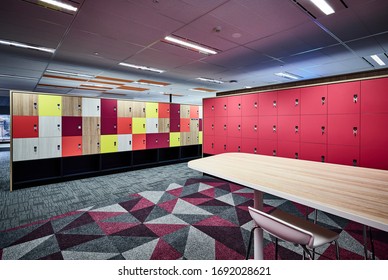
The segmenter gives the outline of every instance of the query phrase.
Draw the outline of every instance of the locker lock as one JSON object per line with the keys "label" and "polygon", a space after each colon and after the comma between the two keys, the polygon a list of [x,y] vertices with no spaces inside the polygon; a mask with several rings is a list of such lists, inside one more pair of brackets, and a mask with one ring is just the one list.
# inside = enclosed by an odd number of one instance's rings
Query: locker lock
{"label": "locker lock", "polygon": [[299,157],[299,155],[296,151],[295,155],[295,159],[298,159]]}
{"label": "locker lock", "polygon": [[35,102],[33,103],[34,109],[37,109],[37,103]]}
{"label": "locker lock", "polygon": [[82,105],[78,104],[78,110],[81,110],[81,106]]}
{"label": "locker lock", "polygon": [[321,162],[325,162],[325,156],[322,155],[321,158]]}
{"label": "locker lock", "polygon": [[273,102],[273,107],[276,107],[277,105],[277,103],[275,99]]}
{"label": "locker lock", "polygon": [[321,99],[321,104],[324,105],[326,100],[325,96],[324,98],[323,96]]}
{"label": "locker lock", "polygon": [[143,138],[143,144],[147,143],[146,142],[145,138],[144,140]]}
{"label": "locker lock", "polygon": [[224,130],[228,129],[227,128],[226,123],[224,126]]}
{"label": "locker lock", "polygon": [[158,128],[158,124],[154,124],[156,125],[156,128]]}
{"label": "locker lock", "polygon": [[254,108],[257,108],[258,107],[258,103],[256,102],[254,102]]}
{"label": "locker lock", "polygon": [[158,108],[156,108],[156,114],[158,112]]}
{"label": "locker lock", "polygon": [[296,124],[295,129],[295,133],[298,133],[299,132],[299,128]]}
{"label": "locker lock", "polygon": [[61,125],[59,124],[57,124],[58,129],[60,129]]}
{"label": "locker lock", "polygon": [[325,132],[325,126],[322,126],[321,128],[322,136]]}
{"label": "locker lock", "polygon": [[240,132],[241,128],[241,125],[238,125],[238,129]]}
{"label": "locker lock", "polygon": [[228,105],[224,104],[224,110],[227,110],[227,106]]}
{"label": "locker lock", "polygon": [[224,150],[226,150],[226,144],[224,144]]}
{"label": "locker lock", "polygon": [[97,147],[99,148],[100,147],[100,143],[98,141],[97,143]]}
{"label": "locker lock", "polygon": [[276,130],[276,125],[273,125],[273,131],[275,134]]}
{"label": "locker lock", "polygon": [[34,124],[34,131],[37,131],[37,126],[38,125]]}
{"label": "locker lock", "polygon": [[299,99],[295,99],[295,106],[298,106],[299,104]]}
{"label": "locker lock", "polygon": [[356,94],[354,94],[353,97],[353,102],[356,103],[357,103],[358,99],[358,95]]}
{"label": "locker lock", "polygon": [[169,122],[167,125],[167,128],[171,127],[170,126]]}
{"label": "locker lock", "polygon": [[157,140],[156,138],[155,143],[158,143],[158,139]]}
{"label": "locker lock", "polygon": [[81,144],[78,144],[78,148],[80,151],[81,147]]}
{"label": "locker lock", "polygon": [[100,128],[100,124],[97,124],[97,129],[99,129]]}
{"label": "locker lock", "polygon": [[114,146],[116,146],[116,141],[114,141]]}
{"label": "locker lock", "polygon": [[238,152],[242,151],[241,150],[241,147],[239,145],[238,147]]}
{"label": "locker lock", "polygon": [[115,108],[114,106],[113,111],[115,111],[116,113],[117,109],[116,106]]}
{"label": "locker lock", "polygon": [[241,104],[239,102],[238,107],[239,111],[241,108]]}
{"label": "locker lock", "polygon": [[356,136],[357,136],[358,130],[358,128],[357,127],[353,127],[353,135]]}
{"label": "locker lock", "polygon": [[214,147],[214,143],[213,142],[211,146],[213,150]]}
{"label": "locker lock", "polygon": [[132,128],[132,124],[130,122],[129,127]]}
{"label": "locker lock", "polygon": [[357,166],[357,159],[353,159],[353,166]]}
{"label": "locker lock", "polygon": [[257,152],[257,148],[255,146],[254,151],[255,155]]}
{"label": "locker lock", "polygon": [[143,110],[143,113],[145,113],[145,108],[141,109]]}
{"label": "locker lock", "polygon": [[79,130],[82,129],[81,125],[78,125],[78,128]]}
{"label": "locker lock", "polygon": [[273,150],[273,156],[276,156],[276,150]]}
{"label": "locker lock", "polygon": [[97,106],[97,111],[101,110],[100,109],[100,106],[98,104]]}
{"label": "locker lock", "polygon": [[60,109],[60,104],[57,104],[57,108]]}
{"label": "locker lock", "polygon": [[129,106],[129,112],[133,111],[132,110],[131,106],[130,108]]}
{"label": "locker lock", "polygon": [[257,131],[257,125],[254,125],[254,131]]}
{"label": "locker lock", "polygon": [[213,111],[214,111],[214,107],[213,104],[211,108],[212,110]]}
{"label": "locker lock", "polygon": [[214,124],[213,123],[211,127],[212,127],[213,130],[214,128]]}
{"label": "locker lock", "polygon": [[145,124],[143,124],[143,128],[145,128]]}
{"label": "locker lock", "polygon": [[36,147],[38,146],[34,146],[34,152],[36,153],[38,148]]}
{"label": "locker lock", "polygon": [[130,145],[132,145],[132,141],[130,139],[129,144]]}
{"label": "locker lock", "polygon": [[115,130],[117,127],[117,125],[115,123],[113,127]]}
{"label": "locker lock", "polygon": [[57,145],[57,149],[59,152],[60,148],[60,145]]}

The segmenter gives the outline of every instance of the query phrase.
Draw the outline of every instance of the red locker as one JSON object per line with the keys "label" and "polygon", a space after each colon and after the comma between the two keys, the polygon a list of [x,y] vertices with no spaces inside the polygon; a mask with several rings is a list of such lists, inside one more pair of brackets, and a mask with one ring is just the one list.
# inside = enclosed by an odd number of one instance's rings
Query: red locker
{"label": "red locker", "polygon": [[193,105],[191,105],[190,108],[190,118],[198,119],[199,117],[199,106]]}
{"label": "red locker", "polygon": [[214,135],[203,135],[203,153],[206,154],[215,154],[214,145]]}
{"label": "red locker", "polygon": [[199,119],[199,131],[203,131],[203,119]]}
{"label": "red locker", "polygon": [[180,121],[180,131],[183,132],[190,132],[190,119],[188,118],[181,118]]}
{"label": "red locker", "polygon": [[357,146],[332,145],[328,145],[328,157],[327,162],[331,163],[347,165],[354,166],[359,166],[359,147]]}
{"label": "red locker", "polygon": [[327,114],[327,105],[328,101],[327,94],[327,85],[324,85],[320,86],[313,86],[309,87],[301,88],[301,114]]}
{"label": "red locker", "polygon": [[276,156],[277,154],[277,141],[264,139],[259,139],[258,142],[258,154],[265,155]]}
{"label": "red locker", "polygon": [[62,137],[62,155],[63,157],[72,156],[77,156],[82,155],[82,136],[69,136],[65,137]]}
{"label": "red locker", "polygon": [[280,141],[288,141],[299,142],[300,140],[300,119],[299,115],[297,116],[278,116],[278,125],[277,129],[278,139]]}
{"label": "red locker", "polygon": [[278,98],[276,90],[271,92],[259,93],[259,116],[273,115],[277,115],[277,101],[278,103],[277,96]]}
{"label": "red locker", "polygon": [[241,152],[246,153],[257,154],[258,152],[258,139],[256,138],[242,138],[241,141]]}
{"label": "red locker", "polygon": [[327,142],[328,127],[327,124],[327,115],[301,115],[300,141],[306,143],[317,143],[326,144]]}
{"label": "red locker", "polygon": [[298,142],[282,141],[278,141],[277,146],[277,156],[282,157],[297,159],[299,159],[300,149],[300,143]]}
{"label": "red locker", "polygon": [[360,166],[369,168],[388,169],[388,132],[386,128],[388,123],[388,114],[361,114],[361,122],[362,132],[360,142],[361,142],[360,155]]}
{"label": "red locker", "polygon": [[106,117],[110,118],[117,117],[117,100],[115,99],[106,99],[102,98],[101,101],[101,118]]}
{"label": "red locker", "polygon": [[221,98],[216,98],[214,102],[215,110],[215,116],[222,117],[226,117],[228,113],[228,97],[223,97]]}
{"label": "red locker", "polygon": [[228,117],[227,122],[227,133],[228,137],[241,137],[242,125],[241,121],[241,117]]}
{"label": "red locker", "polygon": [[360,80],[355,82],[350,82],[334,84],[328,85],[328,114],[356,114],[360,113],[360,106],[361,102],[360,101],[361,97],[360,92]]}
{"label": "red locker", "polygon": [[241,105],[242,109],[241,112],[242,116],[258,116],[259,112],[259,95],[258,93],[254,93],[252,94],[246,94],[241,96]]}
{"label": "red locker", "polygon": [[251,138],[258,139],[259,121],[258,123],[259,119],[257,116],[250,116],[246,117],[242,117],[242,119],[241,124],[242,122],[241,136],[244,138]]}
{"label": "red locker", "polygon": [[132,134],[132,118],[124,117],[120,117],[118,118],[117,119],[117,133],[120,134]]}
{"label": "red locker", "polygon": [[299,158],[303,160],[307,160],[321,162],[326,162],[327,160],[327,146],[326,144],[314,143],[300,143],[300,154]]}
{"label": "red locker", "polygon": [[215,136],[227,136],[228,134],[228,121],[226,117],[215,117],[215,127],[214,132],[215,130]]}
{"label": "red locker", "polygon": [[158,106],[158,117],[161,118],[170,118],[170,104],[168,103],[159,103]]}
{"label": "red locker", "polygon": [[34,138],[39,137],[39,117],[37,116],[13,116],[12,119],[12,137],[15,138]]}
{"label": "red locker", "polygon": [[146,136],[146,134],[133,134],[132,137],[132,149],[135,150],[142,150],[146,149],[147,145]]}
{"label": "red locker", "polygon": [[101,135],[108,135],[117,134],[117,118],[115,117],[101,117]]}
{"label": "red locker", "polygon": [[236,95],[238,96],[232,96],[228,97],[227,106],[228,106],[227,111],[227,115],[230,116],[237,117],[241,117],[242,107],[241,102],[241,95]]}
{"label": "red locker", "polygon": [[300,101],[301,103],[300,94],[300,90],[299,88],[297,89],[290,89],[278,91],[278,105],[277,103],[278,111],[278,115],[299,115],[300,113]]}
{"label": "red locker", "polygon": [[361,81],[361,98],[362,96],[361,111],[363,113],[388,113],[388,78],[381,78],[379,79],[374,79]]}
{"label": "red locker", "polygon": [[241,142],[241,138],[239,137],[228,137],[227,140],[227,152],[241,152],[241,147],[242,143]]}
{"label": "red locker", "polygon": [[328,115],[328,144],[333,145],[346,145],[359,146],[360,142],[360,114],[349,114],[347,115]]}
{"label": "red locker", "polygon": [[203,112],[204,118],[213,117],[215,116],[215,98],[206,98],[208,99],[203,99]]}
{"label": "red locker", "polygon": [[209,117],[204,119],[204,129],[203,131],[204,135],[214,135],[215,133],[215,121],[214,117]]}
{"label": "red locker", "polygon": [[227,142],[228,140],[227,136],[217,136],[217,134],[214,138],[214,150],[215,154],[219,154],[228,152],[228,147]]}
{"label": "red locker", "polygon": [[169,133],[153,133],[151,134],[146,134],[146,147],[147,149],[164,148],[169,147]]}
{"label": "red locker", "polygon": [[259,117],[259,126],[258,133],[259,139],[264,139],[277,141],[277,116],[261,116],[263,117]]}
{"label": "red locker", "polygon": [[170,104],[170,119],[179,119],[180,117],[180,104]]}
{"label": "red locker", "polygon": [[82,117],[74,117],[64,116],[66,117],[62,117],[62,136],[82,136]]}
{"label": "red locker", "polygon": [[171,118],[170,121],[170,132],[180,132],[180,124],[181,126],[180,118]]}

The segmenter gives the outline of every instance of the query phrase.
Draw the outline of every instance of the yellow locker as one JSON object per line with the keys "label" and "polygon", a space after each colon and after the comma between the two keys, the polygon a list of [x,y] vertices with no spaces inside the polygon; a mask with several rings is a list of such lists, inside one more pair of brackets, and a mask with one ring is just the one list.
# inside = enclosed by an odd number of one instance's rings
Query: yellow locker
{"label": "yellow locker", "polygon": [[133,118],[132,121],[132,134],[145,134],[146,132],[146,118]]}
{"label": "yellow locker", "polygon": [[100,147],[101,153],[106,153],[117,152],[118,150],[118,136],[116,135],[102,135],[101,138],[101,143]]}
{"label": "yellow locker", "polygon": [[181,144],[181,133],[179,132],[171,132],[170,135],[170,147],[174,147],[182,145]]}
{"label": "yellow locker", "polygon": [[158,118],[158,103],[153,103],[147,102],[146,105],[146,118]]}
{"label": "yellow locker", "polygon": [[39,95],[38,98],[39,108],[38,106],[39,116],[61,116],[62,114],[62,98],[61,96],[47,95]]}
{"label": "yellow locker", "polygon": [[199,136],[198,134],[199,139],[198,140],[198,144],[202,145],[203,143],[203,139],[202,141],[203,137],[203,132],[201,131],[199,131]]}

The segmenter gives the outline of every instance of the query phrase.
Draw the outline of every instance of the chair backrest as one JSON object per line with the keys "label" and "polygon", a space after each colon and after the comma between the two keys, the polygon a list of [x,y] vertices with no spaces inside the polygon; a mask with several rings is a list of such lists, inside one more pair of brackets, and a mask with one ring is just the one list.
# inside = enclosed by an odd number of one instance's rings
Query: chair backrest
{"label": "chair backrest", "polygon": [[251,207],[248,207],[249,212],[255,223],[265,231],[274,236],[285,241],[297,244],[304,245],[308,246],[313,244],[313,234],[307,231],[285,221],[272,216],[271,215]]}

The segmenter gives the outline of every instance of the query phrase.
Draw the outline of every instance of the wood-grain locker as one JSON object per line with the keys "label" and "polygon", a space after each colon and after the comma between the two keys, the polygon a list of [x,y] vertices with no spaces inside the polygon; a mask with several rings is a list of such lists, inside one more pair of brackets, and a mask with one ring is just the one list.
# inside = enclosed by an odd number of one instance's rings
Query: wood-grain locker
{"label": "wood-grain locker", "polygon": [[120,134],[132,134],[132,118],[130,117],[118,117],[117,122],[117,133]]}
{"label": "wood-grain locker", "polygon": [[278,91],[278,105],[277,103],[278,111],[278,115],[299,115],[300,113],[301,101],[300,93],[300,89],[298,88],[296,89],[292,89],[282,90]]}
{"label": "wood-grain locker", "polygon": [[181,133],[179,132],[171,132],[170,131],[169,136],[170,147],[176,147],[181,145]]}
{"label": "wood-grain locker", "polygon": [[183,132],[190,132],[191,128],[190,127],[190,118],[181,118],[180,121],[180,131]]}
{"label": "wood-grain locker", "polygon": [[243,111],[242,105],[242,101],[241,95],[235,95],[237,96],[232,96],[228,97],[228,103],[227,116],[230,117],[241,117],[242,109]]}
{"label": "wood-grain locker", "polygon": [[158,121],[158,132],[161,133],[169,133],[170,131],[170,118],[159,118]]}
{"label": "wood-grain locker", "polygon": [[158,118],[146,118],[146,133],[158,133],[159,129],[158,128],[159,122]]}
{"label": "wood-grain locker", "polygon": [[127,100],[118,100],[117,103],[117,116],[121,118],[132,118],[133,116],[133,101]]}
{"label": "wood-grain locker", "polygon": [[192,140],[194,140],[190,137],[192,137],[190,132],[181,132],[180,145],[183,146],[192,145]]}
{"label": "wood-grain locker", "polygon": [[199,120],[197,119],[190,119],[190,131],[193,132],[198,132],[200,127],[199,124]]}
{"label": "wood-grain locker", "polygon": [[146,138],[146,134],[133,134],[132,137],[132,150],[145,150],[147,146]]}
{"label": "wood-grain locker", "polygon": [[101,101],[101,117],[104,118],[117,118],[117,100],[115,99],[106,99],[102,98]]}
{"label": "wood-grain locker", "polygon": [[242,117],[251,116],[258,116],[259,114],[259,94],[257,93],[254,93],[250,94],[245,94],[241,96],[241,106],[242,108],[241,113]]}
{"label": "wood-grain locker", "polygon": [[300,140],[300,116],[298,115],[294,115],[292,116],[278,116],[278,123],[277,128],[278,140],[281,141],[288,141],[299,142]]}
{"label": "wood-grain locker", "polygon": [[61,116],[62,114],[62,96],[49,95],[39,94],[38,97],[38,104],[39,104],[38,108],[38,112],[39,116]]}
{"label": "wood-grain locker", "polygon": [[328,127],[327,122],[327,115],[301,115],[300,141],[304,143],[317,143],[326,144],[327,142]]}
{"label": "wood-grain locker", "polygon": [[361,100],[362,98],[361,107],[361,113],[388,113],[388,78],[380,78],[378,79],[374,79],[361,81]]}
{"label": "wood-grain locker", "polygon": [[15,138],[34,138],[39,137],[39,117],[37,116],[13,116],[12,119],[12,137]]}
{"label": "wood-grain locker", "polygon": [[304,142],[300,143],[300,156],[299,158],[303,160],[307,160],[321,162],[326,162],[327,160],[327,146],[326,144],[316,143],[302,143]]}
{"label": "wood-grain locker", "polygon": [[82,117],[82,135],[88,135],[93,136],[91,135],[99,136],[101,133],[101,121],[100,117]]}
{"label": "wood-grain locker", "polygon": [[83,122],[82,117],[68,117],[64,116],[63,118],[62,116],[62,136],[82,136],[82,124]]}
{"label": "wood-grain locker", "polygon": [[98,154],[100,153],[100,144],[101,142],[100,135],[83,135],[82,138],[82,153],[83,155]]}
{"label": "wood-grain locker", "polygon": [[158,103],[150,102],[146,102],[146,118],[158,118]]}
{"label": "wood-grain locker", "polygon": [[61,137],[40,137],[39,140],[39,157],[40,159],[49,158],[57,158],[62,156],[62,141]]}
{"label": "wood-grain locker", "polygon": [[82,155],[82,147],[83,137],[81,136],[64,136],[66,137],[62,137],[62,155],[63,157],[72,156],[77,156]]}
{"label": "wood-grain locker", "polygon": [[136,117],[132,118],[132,133],[135,134],[142,134],[146,133],[146,118],[139,118]]}
{"label": "wood-grain locker", "polygon": [[36,94],[31,94],[15,92],[12,95],[12,112],[13,116],[38,116],[38,95]]}
{"label": "wood-grain locker", "polygon": [[146,103],[144,102],[140,102],[134,101],[133,104],[133,118],[145,118],[146,116]]}
{"label": "wood-grain locker", "polygon": [[158,114],[158,118],[170,118],[170,104],[168,103],[158,103],[158,109],[159,107]]}
{"label": "wood-grain locker", "polygon": [[13,140],[13,145],[12,149],[13,153],[13,161],[35,160],[39,158],[39,138],[16,138],[14,139]]}
{"label": "wood-grain locker", "polygon": [[82,97],[72,96],[62,96],[62,116],[82,116]]}
{"label": "wood-grain locker", "polygon": [[89,98],[83,97],[82,100],[82,116],[87,117],[100,117],[101,115],[101,102],[99,98]]}
{"label": "wood-grain locker", "polygon": [[361,84],[359,80],[354,82],[348,82],[333,84],[328,85],[328,114],[356,114],[360,113],[361,103],[361,96],[360,92],[361,88]]}
{"label": "wood-grain locker", "polygon": [[118,151],[131,151],[132,149],[132,134],[121,134],[123,135],[118,135]]}
{"label": "wood-grain locker", "polygon": [[101,119],[101,135],[110,135],[117,134],[117,117],[108,117],[102,116]]}
{"label": "wood-grain locker", "polygon": [[328,110],[328,102],[327,89],[327,85],[323,85],[319,86],[313,86],[301,88],[301,115],[308,114],[327,114]]}
{"label": "wood-grain locker", "polygon": [[190,118],[190,105],[182,104],[180,106],[180,118]]}
{"label": "wood-grain locker", "polygon": [[190,137],[191,145],[198,145],[200,140],[199,139],[199,131],[191,131],[190,133]]}
{"label": "wood-grain locker", "polygon": [[62,135],[62,118],[58,116],[40,116],[39,119],[39,137],[61,137]]}
{"label": "wood-grain locker", "polygon": [[259,116],[273,116],[277,115],[278,110],[277,107],[277,100],[278,96],[277,91],[273,91],[269,92],[259,93]]}

